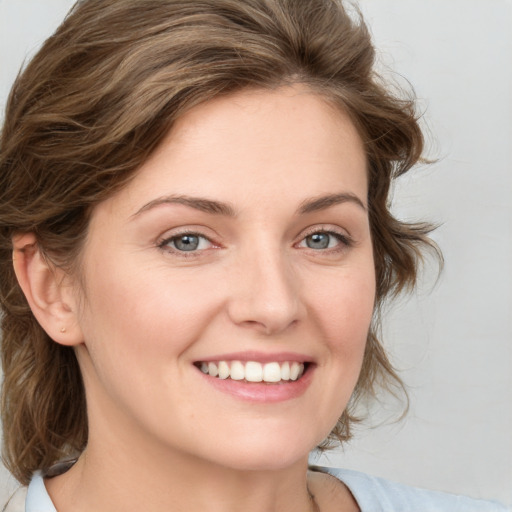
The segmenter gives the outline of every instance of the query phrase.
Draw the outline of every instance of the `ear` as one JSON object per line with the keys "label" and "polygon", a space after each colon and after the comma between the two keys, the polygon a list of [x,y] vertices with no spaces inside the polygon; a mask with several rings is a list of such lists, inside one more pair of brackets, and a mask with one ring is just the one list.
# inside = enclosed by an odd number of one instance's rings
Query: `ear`
{"label": "ear", "polygon": [[17,278],[32,311],[39,324],[54,341],[63,345],[72,346],[80,344],[83,340],[82,333],[78,323],[77,304],[70,277],[67,273],[51,264],[42,254],[35,236],[31,233],[13,236],[13,264]]}

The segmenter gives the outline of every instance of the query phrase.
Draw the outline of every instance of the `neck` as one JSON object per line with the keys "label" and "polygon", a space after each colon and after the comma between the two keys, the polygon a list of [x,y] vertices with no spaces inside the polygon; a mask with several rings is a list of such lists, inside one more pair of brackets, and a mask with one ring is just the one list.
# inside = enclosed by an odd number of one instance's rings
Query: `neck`
{"label": "neck", "polygon": [[[245,456],[243,452],[244,445],[240,440],[229,454],[230,444],[223,441],[227,453],[214,446],[215,436],[207,443],[197,446],[180,429],[174,438],[183,437],[184,442],[171,444],[165,439],[160,439],[161,433],[154,433],[98,392],[88,403],[89,435],[87,448],[74,466],[64,474],[46,481],[47,488],[58,511],[80,512],[93,510],[97,512],[150,510],[154,512],[167,512],[171,510],[222,512],[311,512],[315,511],[307,486],[307,453],[297,457],[291,456],[295,451],[288,449],[280,454],[268,449],[258,460],[254,448]],[[274,448],[278,451],[280,446],[276,444]],[[252,440],[248,432],[247,439]]]}
{"label": "neck", "polygon": [[266,470],[236,470],[213,463],[194,459],[178,453],[156,456],[151,451],[139,452],[131,446],[129,450],[99,450],[90,443],[88,449],[68,472],[45,482],[56,509],[64,511],[72,510],[77,512],[94,510],[98,512],[149,510],[156,512],[172,510],[227,512],[243,510],[247,512],[318,512],[307,487],[307,458],[285,468]]}

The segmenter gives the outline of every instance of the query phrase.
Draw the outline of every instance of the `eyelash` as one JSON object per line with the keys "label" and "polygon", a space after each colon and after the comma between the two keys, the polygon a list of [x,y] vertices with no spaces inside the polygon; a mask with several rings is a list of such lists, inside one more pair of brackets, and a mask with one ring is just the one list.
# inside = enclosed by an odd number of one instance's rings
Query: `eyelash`
{"label": "eyelash", "polygon": [[328,228],[322,227],[316,227],[305,233],[299,242],[299,244],[305,242],[307,238],[312,236],[316,234],[325,234],[333,237],[340,243],[333,248],[319,249],[315,249],[307,247],[304,247],[304,249],[308,249],[315,252],[328,253],[334,254],[347,249],[353,246],[354,242],[352,238],[348,235]]}
{"label": "eyelash", "polygon": [[214,247],[215,245],[209,238],[200,233],[191,231],[184,231],[173,235],[162,240],[157,244],[158,248],[164,251],[184,258],[197,257],[199,253],[207,249],[197,249],[189,251],[180,250],[175,247],[171,247],[170,244],[181,238],[188,236],[192,237],[196,237],[200,239],[205,240]]}
{"label": "eyelash", "polygon": [[[308,247],[304,247],[304,249],[320,253],[329,253],[334,254],[351,247],[354,243],[351,237],[344,233],[341,233],[331,229],[323,228],[314,228],[304,234],[299,242],[295,246],[305,242],[307,238],[317,234],[325,234],[335,238],[340,243],[332,248],[316,249]],[[157,247],[166,252],[185,258],[196,257],[207,249],[196,249],[189,251],[180,250],[175,247],[170,247],[170,244],[181,238],[188,236],[205,240],[215,248],[215,244],[207,237],[200,233],[192,231],[185,231],[177,233],[158,242]]]}

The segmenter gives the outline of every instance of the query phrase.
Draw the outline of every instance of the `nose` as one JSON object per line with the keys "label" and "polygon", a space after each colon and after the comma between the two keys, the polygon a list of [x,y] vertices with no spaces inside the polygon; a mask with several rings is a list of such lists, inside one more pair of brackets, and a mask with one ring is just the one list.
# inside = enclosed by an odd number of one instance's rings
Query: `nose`
{"label": "nose", "polygon": [[230,319],[237,325],[253,329],[265,335],[279,334],[293,325],[300,319],[302,308],[299,292],[300,283],[283,251],[261,247],[257,251],[253,247],[249,254],[241,255],[235,272],[231,272],[232,280],[228,311]]}

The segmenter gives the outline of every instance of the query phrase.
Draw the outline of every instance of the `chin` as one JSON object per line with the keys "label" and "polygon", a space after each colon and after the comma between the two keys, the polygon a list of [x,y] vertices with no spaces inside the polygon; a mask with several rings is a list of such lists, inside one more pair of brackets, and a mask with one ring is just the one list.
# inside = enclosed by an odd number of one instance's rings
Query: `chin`
{"label": "chin", "polygon": [[286,452],[277,452],[269,450],[265,453],[260,452],[256,454],[251,452],[242,454],[238,454],[236,458],[231,458],[225,461],[218,461],[219,463],[236,471],[253,471],[257,472],[270,471],[278,471],[286,469],[303,462],[306,464],[309,456],[309,452],[292,453]]}
{"label": "chin", "polygon": [[303,437],[299,436],[294,432],[285,436],[272,437],[262,432],[261,436],[252,437],[244,442],[231,442],[229,448],[215,454],[211,459],[224,466],[240,471],[278,471],[302,463],[306,464],[310,453],[317,445],[316,439],[308,436]]}

